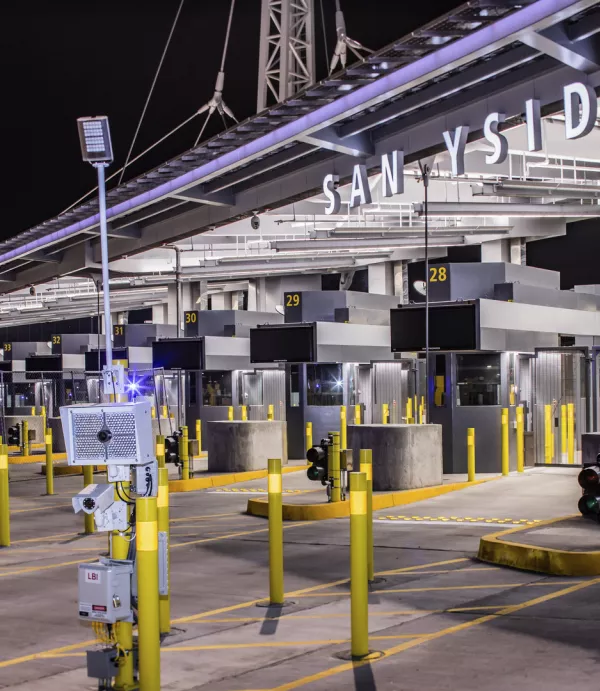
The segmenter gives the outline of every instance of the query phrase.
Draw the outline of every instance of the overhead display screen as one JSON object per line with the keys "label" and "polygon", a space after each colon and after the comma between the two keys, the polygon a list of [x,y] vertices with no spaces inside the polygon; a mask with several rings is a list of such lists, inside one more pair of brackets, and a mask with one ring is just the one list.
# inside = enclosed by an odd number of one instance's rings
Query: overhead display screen
{"label": "overhead display screen", "polygon": [[[106,350],[101,350],[100,359],[100,370],[98,367],[98,350],[93,350],[85,352],[85,370],[91,372],[97,372],[104,368],[106,364]],[[128,360],[128,351],[127,347],[122,349],[113,349],[112,352],[113,361],[120,360]]]}
{"label": "overhead display screen", "polygon": [[316,330],[315,323],[307,324],[282,325],[254,328],[250,330],[250,359],[252,363],[310,363],[316,361]]}
{"label": "overhead display screen", "polygon": [[[472,302],[467,302],[448,305],[430,305],[429,320],[429,349],[450,351],[463,350],[477,350],[479,346],[479,328],[477,310],[477,304]],[[425,305],[414,307],[391,309],[391,348],[393,352],[425,351]]]}
{"label": "overhead display screen", "polygon": [[203,346],[203,339],[166,339],[152,342],[152,356],[153,368],[164,368],[165,370],[182,369],[193,371],[204,369]]}
{"label": "overhead display screen", "polygon": [[27,372],[47,372],[62,371],[62,355],[46,355],[44,356],[31,356],[25,359],[25,368]]}

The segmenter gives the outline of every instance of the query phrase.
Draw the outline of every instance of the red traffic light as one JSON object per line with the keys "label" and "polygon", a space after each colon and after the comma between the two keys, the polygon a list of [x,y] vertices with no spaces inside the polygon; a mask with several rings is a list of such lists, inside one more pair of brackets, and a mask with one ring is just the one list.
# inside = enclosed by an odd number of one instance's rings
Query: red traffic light
{"label": "red traffic light", "polygon": [[586,491],[593,491],[600,488],[600,467],[596,466],[587,466],[579,473],[578,480],[579,485]]}

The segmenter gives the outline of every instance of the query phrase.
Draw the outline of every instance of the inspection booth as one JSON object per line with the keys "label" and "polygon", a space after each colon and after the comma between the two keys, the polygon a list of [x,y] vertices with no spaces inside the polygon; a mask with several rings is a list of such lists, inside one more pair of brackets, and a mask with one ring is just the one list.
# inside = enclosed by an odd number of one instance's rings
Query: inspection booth
{"label": "inspection booth", "polygon": [[251,327],[259,323],[283,321],[282,316],[278,314],[230,310],[192,311],[184,313],[185,338],[160,340],[153,343],[153,363],[157,404],[182,412],[177,418],[192,428],[197,420],[204,422],[228,419],[231,407],[235,419],[241,419],[244,405],[248,420],[266,420],[270,405],[275,420],[285,421],[284,388],[285,373],[276,366],[255,367],[250,361],[249,331]]}

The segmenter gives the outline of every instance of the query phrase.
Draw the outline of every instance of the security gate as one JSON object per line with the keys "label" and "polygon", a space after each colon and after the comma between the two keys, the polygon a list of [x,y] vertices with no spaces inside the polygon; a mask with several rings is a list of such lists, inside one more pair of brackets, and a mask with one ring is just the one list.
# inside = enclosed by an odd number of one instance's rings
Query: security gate
{"label": "security gate", "polygon": [[534,424],[535,458],[537,464],[545,464],[558,465],[570,463],[581,464],[581,435],[591,428],[592,407],[591,392],[591,360],[589,350],[584,347],[537,348],[535,352],[533,409]]}

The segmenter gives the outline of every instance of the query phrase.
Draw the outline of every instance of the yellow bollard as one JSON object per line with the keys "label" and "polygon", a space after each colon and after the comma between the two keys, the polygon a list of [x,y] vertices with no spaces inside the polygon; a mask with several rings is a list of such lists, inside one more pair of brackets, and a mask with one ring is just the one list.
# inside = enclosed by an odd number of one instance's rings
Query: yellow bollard
{"label": "yellow bollard", "polygon": [[202,450],[202,441],[201,420],[197,419],[199,420],[196,420],[196,437],[198,449],[198,454],[200,454]]}
{"label": "yellow bollard", "polygon": [[563,404],[560,406],[561,410],[561,423],[560,427],[561,441],[561,452],[560,463],[566,463],[567,459],[567,439],[568,433],[567,426],[567,405]]}
{"label": "yellow bollard", "polygon": [[350,558],[351,564],[350,573],[351,609],[351,654],[353,659],[359,659],[368,655],[369,651],[368,628],[368,569],[365,554],[368,545],[367,530],[367,478],[365,473],[351,472],[350,477]]}
{"label": "yellow bollard", "polygon": [[53,448],[52,432],[52,428],[47,428],[45,432],[45,459],[46,481],[46,495],[54,495],[54,476],[53,461],[52,446]]}
{"label": "yellow bollard", "polygon": [[421,424],[425,424],[425,397],[421,395],[420,412],[420,422]]}
{"label": "yellow bollard", "polygon": [[164,417],[168,417],[168,410],[166,405],[163,405],[161,408],[161,416]]}
{"label": "yellow bollard", "polygon": [[467,460],[468,478],[468,482],[474,482],[476,478],[475,469],[475,428],[467,428]]}
{"label": "yellow bollard", "polygon": [[171,629],[170,606],[170,563],[169,554],[170,542],[169,519],[169,499],[168,472],[167,468],[163,467],[158,469],[157,521],[159,534],[164,533],[166,537],[167,553],[167,593],[163,595],[159,595],[159,608],[160,634],[168,634]]}
{"label": "yellow bollard", "polygon": [[8,446],[3,444],[0,447],[0,547],[10,547],[10,510],[8,462]]}
{"label": "yellow bollard", "polygon": [[340,453],[340,434],[337,432],[329,432],[334,440],[329,452],[330,466],[330,475],[332,479],[331,492],[331,502],[337,502],[341,501],[341,476]]}
{"label": "yellow bollard", "polygon": [[503,408],[501,418],[502,450],[502,475],[506,477],[509,473],[509,412],[507,408]]}
{"label": "yellow bollard", "polygon": [[312,429],[312,422],[307,422],[306,425],[305,435],[306,443],[306,450],[308,451],[313,446]]}
{"label": "yellow bollard", "polygon": [[233,421],[234,419],[234,410],[233,406],[229,406],[228,409],[228,421]]}
{"label": "yellow bollard", "polygon": [[368,580],[370,582],[374,581],[374,555],[373,532],[372,507],[372,494],[373,490],[372,471],[372,449],[360,449],[360,473],[364,473],[366,477],[367,493],[367,558]]}
{"label": "yellow bollard", "polygon": [[23,420],[22,425],[22,456],[30,456],[29,431],[29,426],[27,420]]}
{"label": "yellow bollard", "polygon": [[382,407],[382,424],[388,424],[389,422],[389,404],[383,402]]}
{"label": "yellow bollard", "polygon": [[47,421],[46,406],[42,405],[40,410],[40,414],[42,418],[42,429],[47,429]]}
{"label": "yellow bollard", "polygon": [[412,398],[408,398],[406,402],[406,423],[408,424],[412,424],[413,422],[413,405]]}
{"label": "yellow bollard", "polygon": [[516,430],[517,434],[516,440],[517,446],[517,472],[521,473],[524,472],[524,411],[523,406],[518,406],[516,409],[516,418],[517,426]]}
{"label": "yellow bollard", "polygon": [[248,419],[247,410],[247,406],[243,405],[242,407],[241,405],[241,420],[243,421],[247,421]]}
{"label": "yellow bollard", "polygon": [[[94,484],[94,479],[93,475],[94,465],[83,465],[83,484],[84,488],[91,484]],[[84,531],[86,535],[94,534],[95,530],[95,526],[93,514],[87,514],[87,512],[84,516]]]}
{"label": "yellow bollard", "polygon": [[36,410],[35,406],[31,408],[31,416],[36,416]]}
{"label": "yellow bollard", "polygon": [[360,425],[361,423],[361,406],[362,405],[358,404],[353,407],[355,408],[354,415],[354,424],[356,425]]}
{"label": "yellow bollard", "polygon": [[[118,672],[115,681],[115,689],[127,689],[133,687],[134,683],[133,635],[133,624],[129,622],[119,622],[116,629],[116,634],[119,648],[123,653],[119,661]],[[110,550],[111,558],[117,560],[124,560],[128,558],[131,535],[131,528],[122,533],[114,530],[110,536]],[[129,482],[124,482],[119,484],[125,494],[129,493]],[[115,501],[121,500],[115,486]],[[129,507],[126,512],[129,518]]]}
{"label": "yellow bollard", "polygon": [[570,402],[567,406],[567,426],[568,448],[568,463],[572,465],[575,461],[575,417],[574,404]]}
{"label": "yellow bollard", "polygon": [[152,406],[151,407],[151,417],[152,419],[156,419],[156,409],[154,405]]}
{"label": "yellow bollard", "polygon": [[267,416],[267,420],[269,421],[273,421],[274,419],[274,405],[269,403],[268,407]]}
{"label": "yellow bollard", "polygon": [[552,405],[544,405],[544,438],[545,460],[545,464],[551,464],[553,457],[553,453],[552,414]]}
{"label": "yellow bollard", "polygon": [[269,604],[279,606],[284,605],[283,541],[282,494],[282,480],[281,459],[268,459],[268,515],[269,537]]}
{"label": "yellow bollard", "polygon": [[159,599],[158,540],[157,509],[157,497],[136,498],[136,546],[138,602],[138,649],[139,691],[160,691],[160,632]]}
{"label": "yellow bollard", "polygon": [[155,453],[159,469],[166,467],[165,454],[165,435],[156,435],[156,442]]}
{"label": "yellow bollard", "polygon": [[181,427],[182,433],[180,440],[180,458],[182,462],[182,480],[189,480],[190,478],[189,446],[188,427],[186,426]]}
{"label": "yellow bollard", "polygon": [[341,450],[347,449],[347,413],[346,406],[340,406],[340,446]]}

